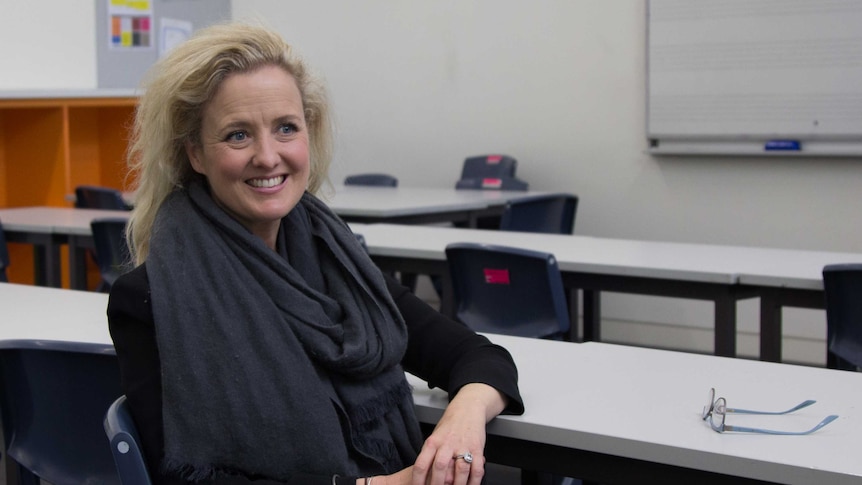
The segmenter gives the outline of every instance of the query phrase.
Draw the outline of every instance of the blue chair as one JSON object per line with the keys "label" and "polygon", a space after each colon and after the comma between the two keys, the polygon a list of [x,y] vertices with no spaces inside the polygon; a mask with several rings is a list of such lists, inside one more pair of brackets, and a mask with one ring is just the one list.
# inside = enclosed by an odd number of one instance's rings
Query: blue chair
{"label": "blue chair", "polygon": [[573,234],[575,218],[578,202],[578,197],[572,194],[561,194],[546,194],[522,198],[509,201],[504,208],[499,228],[500,230],[526,232],[562,234]]}
{"label": "blue chair", "polygon": [[830,264],[822,270],[824,287],[827,324],[827,368],[859,371],[862,367],[862,263]]}
{"label": "blue chair", "polygon": [[101,280],[96,291],[108,293],[116,279],[130,268],[130,257],[125,235],[127,220],[123,218],[99,218],[91,221],[91,229],[95,248],[94,257],[99,268]]}
{"label": "blue chair", "polygon": [[9,266],[10,262],[10,259],[4,231],[0,221],[0,282],[8,282],[8,276],[6,270]]}
{"label": "blue chair", "polygon": [[475,331],[538,338],[563,339],[568,333],[570,324],[562,278],[555,258],[552,254],[510,247],[467,243],[454,243],[447,246],[445,250],[452,283],[455,317]]}
{"label": "blue chair", "polygon": [[97,186],[85,185],[81,185],[75,188],[75,207],[89,209],[116,210],[130,210],[131,208],[124,200],[120,191],[112,188]]}
{"label": "blue chair", "polygon": [[511,156],[503,155],[493,155],[487,155],[473,156],[466,158],[463,164],[460,179],[505,178],[503,177],[514,178],[517,167],[517,160]]}
{"label": "blue chair", "polygon": [[56,485],[71,485],[92,483],[116,484],[120,482],[102,426],[105,411],[115,399],[121,395],[119,365],[112,345],[32,340],[0,341],[0,377],[2,384],[0,391],[0,413],[6,450],[7,470],[14,470],[23,484],[38,484],[40,480]]}
{"label": "blue chair", "polygon": [[125,395],[113,402],[106,413],[103,425],[110,444],[112,454],[122,485],[150,485],[151,481],[144,456],[139,435],[132,416],[129,410]]}
{"label": "blue chair", "polygon": [[344,185],[355,185],[378,186],[397,187],[398,183],[398,179],[395,177],[388,174],[378,173],[366,173],[364,174],[356,174],[345,177]]}

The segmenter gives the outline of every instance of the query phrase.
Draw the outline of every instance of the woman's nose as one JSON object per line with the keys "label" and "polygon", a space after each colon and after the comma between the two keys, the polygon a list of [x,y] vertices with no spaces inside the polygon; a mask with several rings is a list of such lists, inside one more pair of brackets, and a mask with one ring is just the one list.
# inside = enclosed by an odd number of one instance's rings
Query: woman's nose
{"label": "woman's nose", "polygon": [[267,167],[273,167],[279,163],[278,142],[270,137],[260,137],[256,140],[255,149],[252,162],[256,165]]}

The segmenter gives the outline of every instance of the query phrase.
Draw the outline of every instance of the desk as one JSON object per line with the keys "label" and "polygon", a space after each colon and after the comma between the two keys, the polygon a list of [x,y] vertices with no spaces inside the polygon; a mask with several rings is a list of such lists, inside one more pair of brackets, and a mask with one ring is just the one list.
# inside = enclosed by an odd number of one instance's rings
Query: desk
{"label": "desk", "polygon": [[332,197],[322,197],[329,207],[346,221],[355,222],[379,222],[421,224],[448,222],[465,222],[471,227],[475,227],[477,218],[492,215],[500,215],[507,201],[542,193],[535,191],[474,190],[457,190],[453,188],[385,187],[353,185],[338,185]]}
{"label": "desk", "polygon": [[[862,374],[849,372],[597,343],[580,344],[488,335],[511,352],[519,368],[521,391],[528,411],[522,416],[500,416],[488,425],[488,456],[494,462],[602,481],[606,483],[642,482],[653,478],[664,483],[750,483],[758,480],[794,484],[825,483],[862,483],[862,465],[856,457],[856,447],[862,428],[858,403],[862,401]],[[110,343],[105,313],[108,296],[95,293],[0,283],[0,304],[5,316],[0,322],[0,340],[37,339]],[[710,385],[730,401],[728,405],[756,409],[786,408],[805,399],[816,399],[819,403],[791,415],[778,417],[730,416],[729,422],[741,425],[795,429],[809,427],[828,414],[838,414],[841,418],[811,436],[792,437],[715,433],[699,417]],[[418,378],[408,376],[413,385],[417,416],[423,425],[434,426],[447,402],[446,394],[437,389],[429,390]],[[555,369],[566,369],[573,385],[562,385]]]}
{"label": "desk", "polygon": [[86,255],[83,249],[92,246],[90,223],[93,219],[130,216],[128,211],[115,211],[50,207],[24,207],[0,209],[0,219],[9,242],[31,243],[34,247],[35,280],[38,285],[57,287],[61,286],[60,245],[69,244],[69,268],[71,287],[77,289],[86,289]]}
{"label": "desk", "polygon": [[371,224],[355,230],[364,236],[373,259],[385,270],[396,270],[444,276],[443,311],[451,314],[451,291],[444,248],[452,242],[471,242],[512,246],[554,253],[563,276],[564,285],[570,290],[582,289],[584,293],[584,340],[600,340],[600,291],[608,291],[713,301],[715,327],[714,350],[717,355],[734,356],[736,351],[736,300],[757,296],[753,290],[740,288],[731,261],[741,258],[745,249],[723,246],[685,244],[598,238],[581,236],[459,229],[443,227]]}
{"label": "desk", "polygon": [[113,344],[108,330],[106,312],[109,295],[101,293],[5,283],[0,283],[0,340],[34,339],[59,341]]}
{"label": "desk", "polygon": [[782,310],[784,306],[791,307],[821,309],[825,308],[822,274],[823,267],[830,264],[862,262],[862,254],[814,251],[750,248],[752,258],[737,266],[739,285],[755,288],[760,297],[760,321],[761,331],[760,354],[762,360],[780,362],[781,356]]}
{"label": "desk", "polygon": [[[858,403],[862,398],[862,374],[824,369],[623,346],[593,342],[580,344],[494,335],[488,337],[511,352],[519,368],[521,391],[527,411],[520,417],[500,416],[488,425],[488,460],[608,483],[748,483],[762,481],[795,484],[862,484],[862,464],[857,457],[857,444],[862,428]],[[811,436],[773,436],[715,432],[699,417],[710,387],[715,386],[718,395],[728,398],[728,406],[755,409],[785,409],[806,399],[817,399],[817,404],[787,416],[728,416],[729,424],[792,430],[809,428],[831,413],[841,417]],[[418,379],[411,377],[418,416],[422,422],[437,422],[447,399],[440,390],[430,390]],[[562,385],[557,369],[565,369],[571,385]]]}

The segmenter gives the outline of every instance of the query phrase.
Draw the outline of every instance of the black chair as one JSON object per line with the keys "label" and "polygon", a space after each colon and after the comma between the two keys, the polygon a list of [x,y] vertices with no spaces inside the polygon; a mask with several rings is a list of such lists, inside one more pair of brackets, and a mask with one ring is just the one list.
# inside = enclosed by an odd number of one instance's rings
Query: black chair
{"label": "black chair", "polygon": [[356,174],[345,177],[344,185],[357,185],[378,186],[397,187],[398,183],[398,179],[395,177],[388,174],[378,173],[366,173],[364,174]]}
{"label": "black chair", "polygon": [[38,484],[40,480],[56,485],[74,485],[90,483],[116,484],[120,482],[102,424],[106,409],[121,395],[119,365],[112,345],[32,340],[0,341],[0,412],[6,449],[7,469],[18,475],[19,483]]}
{"label": "black chair", "polygon": [[129,410],[125,396],[120,396],[108,409],[103,424],[111,449],[112,454],[122,485],[150,485],[151,481],[144,457],[140,438],[136,426]]}
{"label": "black chair", "polygon": [[6,240],[5,233],[2,226],[2,222],[0,222],[0,282],[8,282],[8,276],[6,270],[9,267],[10,261]]}
{"label": "black chair", "polygon": [[112,210],[130,210],[131,208],[124,200],[120,191],[112,188],[98,186],[82,185],[75,188],[75,208]]}
{"label": "black chair", "polygon": [[545,194],[509,201],[504,208],[499,228],[500,230],[526,232],[562,234],[572,234],[573,230],[578,202],[578,197],[572,194]]}
{"label": "black chair", "polygon": [[827,327],[827,368],[859,371],[862,367],[862,263],[848,263],[846,264],[834,264],[825,266],[822,273],[824,286]]}
{"label": "black chair", "polygon": [[485,177],[483,178],[476,177],[472,178],[464,178],[457,180],[455,189],[490,190],[509,190],[526,191],[529,187],[529,183],[513,177]]}
{"label": "black chair", "polygon": [[95,248],[94,257],[98,266],[101,279],[96,291],[108,293],[117,278],[129,269],[130,259],[125,235],[127,220],[123,218],[99,218],[91,221],[91,229]]}
{"label": "black chair", "polygon": [[475,331],[538,338],[563,339],[568,333],[570,324],[562,278],[556,260],[552,254],[509,247],[468,243],[454,243],[447,246],[445,251],[452,283],[455,317]]}
{"label": "black chair", "polygon": [[460,179],[505,178],[503,177],[514,178],[517,167],[517,160],[511,156],[503,155],[493,155],[487,155],[473,156],[466,158],[463,164]]}

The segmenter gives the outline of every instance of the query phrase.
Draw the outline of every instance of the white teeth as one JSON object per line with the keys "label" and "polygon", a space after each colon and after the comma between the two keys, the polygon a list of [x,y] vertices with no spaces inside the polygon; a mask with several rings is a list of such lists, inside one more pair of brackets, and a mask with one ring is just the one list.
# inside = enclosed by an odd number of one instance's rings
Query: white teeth
{"label": "white teeth", "polygon": [[247,182],[254,187],[263,188],[267,188],[276,186],[280,184],[284,181],[285,176],[278,176],[265,179],[252,179]]}

